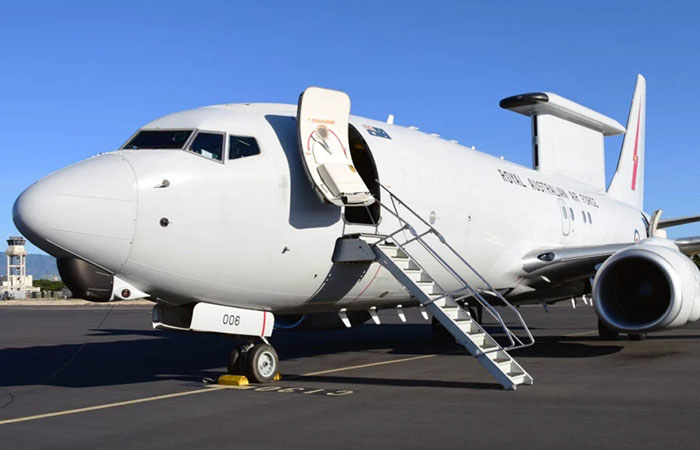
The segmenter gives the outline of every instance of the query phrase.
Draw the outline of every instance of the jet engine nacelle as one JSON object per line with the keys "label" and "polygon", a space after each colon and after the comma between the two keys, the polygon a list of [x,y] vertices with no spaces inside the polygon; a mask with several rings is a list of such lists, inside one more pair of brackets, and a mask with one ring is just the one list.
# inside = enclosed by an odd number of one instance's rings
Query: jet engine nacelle
{"label": "jet engine nacelle", "polygon": [[600,319],[611,329],[622,332],[639,333],[681,326],[700,319],[700,272],[695,264],[686,256],[669,240],[658,238],[648,238],[636,245],[617,252],[605,261],[596,274],[593,287],[593,294],[596,311]]}
{"label": "jet engine nacelle", "polygon": [[57,259],[57,265],[61,278],[72,293],[74,298],[80,298],[94,302],[108,302],[112,297],[114,278],[111,274],[81,259],[73,257],[61,257]]}
{"label": "jet engine nacelle", "polygon": [[[314,314],[292,315],[275,315],[275,328],[299,331],[316,331],[346,328],[337,313],[312,313]],[[347,311],[348,318],[353,326],[362,324],[370,319],[370,314],[366,311]]]}

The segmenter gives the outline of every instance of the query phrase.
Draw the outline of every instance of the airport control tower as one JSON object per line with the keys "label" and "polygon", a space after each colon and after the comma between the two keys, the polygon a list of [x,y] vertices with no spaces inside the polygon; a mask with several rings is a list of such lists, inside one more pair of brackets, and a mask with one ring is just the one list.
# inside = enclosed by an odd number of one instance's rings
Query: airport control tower
{"label": "airport control tower", "polygon": [[34,292],[39,290],[31,285],[33,284],[32,276],[26,276],[26,254],[25,246],[26,240],[20,236],[12,236],[7,239],[8,247],[6,251],[7,263],[7,272],[3,279],[0,294],[4,298],[25,298],[28,291]]}

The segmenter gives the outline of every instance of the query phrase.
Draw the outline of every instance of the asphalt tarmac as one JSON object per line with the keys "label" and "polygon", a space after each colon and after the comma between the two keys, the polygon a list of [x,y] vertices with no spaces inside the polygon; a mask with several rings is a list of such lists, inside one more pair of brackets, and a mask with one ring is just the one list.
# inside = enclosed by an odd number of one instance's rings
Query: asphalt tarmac
{"label": "asphalt tarmac", "polygon": [[477,362],[452,343],[433,340],[431,329],[415,312],[409,312],[409,324],[398,324],[393,314],[383,317],[394,323],[379,326],[368,324],[350,329],[319,332],[276,331],[271,340],[280,355],[283,380],[266,385],[228,389],[210,382],[225,372],[225,361],[236,340],[216,335],[151,330],[149,307],[72,306],[42,307],[13,307],[0,308],[0,449],[49,448],[435,448],[697,448],[700,435],[700,323],[650,336],[646,341],[599,341],[594,330],[596,317],[591,307],[552,307],[547,315],[540,307],[521,309],[538,341],[536,345],[513,354],[534,377],[535,386],[520,386],[516,392],[503,391]]}

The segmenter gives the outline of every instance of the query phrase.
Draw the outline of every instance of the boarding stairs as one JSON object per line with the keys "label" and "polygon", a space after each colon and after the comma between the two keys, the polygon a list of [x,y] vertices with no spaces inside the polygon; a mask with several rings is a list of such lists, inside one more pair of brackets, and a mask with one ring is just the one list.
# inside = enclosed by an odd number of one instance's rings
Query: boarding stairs
{"label": "boarding stairs", "polygon": [[[456,340],[458,344],[464,346],[495,379],[507,390],[515,390],[518,385],[533,385],[533,377],[507,352],[534,344],[534,338],[517,309],[511,304],[478,273],[471,264],[456,251],[435,228],[384,186],[380,184],[385,199],[380,203],[381,207],[398,221],[400,228],[389,234],[363,234],[376,256],[376,261],[386,268]],[[498,324],[508,342],[503,346],[483,328],[471,315],[465,301],[483,308]],[[494,306],[499,304],[505,308],[519,326],[523,337],[519,337],[506,323]],[[435,280],[440,271],[444,272],[440,280],[453,279],[458,287],[452,290],[445,289]],[[470,272],[480,281],[481,289],[474,289],[462,275]],[[442,247],[438,253],[438,246]]]}

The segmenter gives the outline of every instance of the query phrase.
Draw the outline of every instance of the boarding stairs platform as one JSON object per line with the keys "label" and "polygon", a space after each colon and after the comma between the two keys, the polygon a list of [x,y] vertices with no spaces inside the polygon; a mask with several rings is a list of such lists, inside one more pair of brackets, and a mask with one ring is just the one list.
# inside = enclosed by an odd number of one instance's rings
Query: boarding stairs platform
{"label": "boarding stairs platform", "polygon": [[[511,304],[478,273],[471,264],[456,251],[435,228],[384,186],[380,184],[386,199],[379,205],[396,219],[400,225],[397,230],[389,234],[365,234],[358,236],[368,243],[378,262],[388,270],[453,337],[472,354],[485,369],[507,390],[514,390],[520,385],[533,385],[533,377],[507,352],[534,344],[534,338],[517,309]],[[466,301],[471,305],[481,306],[497,323],[508,342],[502,345],[483,328],[470,314]],[[508,326],[500,313],[496,310],[495,305],[503,306],[502,310],[510,312],[520,330],[521,338]],[[475,289],[466,280],[464,275],[470,272],[479,280],[481,289]],[[456,289],[449,290],[442,287],[435,279],[439,276],[441,280],[452,279],[451,286],[458,285]],[[442,247],[438,253],[438,246]]]}

